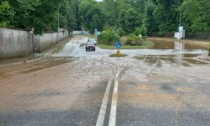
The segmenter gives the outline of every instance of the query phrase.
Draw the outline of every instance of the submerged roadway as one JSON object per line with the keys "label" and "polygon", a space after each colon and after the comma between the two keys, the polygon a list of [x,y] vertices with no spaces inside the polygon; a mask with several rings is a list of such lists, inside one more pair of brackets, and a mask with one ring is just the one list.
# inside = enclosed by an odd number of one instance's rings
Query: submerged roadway
{"label": "submerged roadway", "polygon": [[107,50],[96,48],[96,51],[90,51],[86,52],[84,47],[87,37],[80,36],[76,36],[64,47],[62,51],[49,57],[27,63],[4,67],[0,67],[0,126],[210,126],[210,62],[206,61],[198,60],[195,57],[202,54],[206,55],[208,51],[202,50],[152,49],[130,50],[122,50],[121,52],[129,55],[123,58],[112,58],[108,56],[116,52],[116,50]]}

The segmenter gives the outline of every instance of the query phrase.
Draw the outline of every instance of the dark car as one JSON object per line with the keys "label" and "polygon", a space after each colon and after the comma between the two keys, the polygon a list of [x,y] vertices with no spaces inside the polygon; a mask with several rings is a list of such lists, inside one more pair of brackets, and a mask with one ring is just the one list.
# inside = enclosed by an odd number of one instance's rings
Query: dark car
{"label": "dark car", "polygon": [[95,51],[95,45],[96,47],[95,42],[91,41],[87,41],[86,44],[86,48],[85,46],[86,50],[87,51],[91,50]]}
{"label": "dark car", "polygon": [[86,41],[89,42],[94,42],[96,46],[96,40],[92,38],[90,38]]}

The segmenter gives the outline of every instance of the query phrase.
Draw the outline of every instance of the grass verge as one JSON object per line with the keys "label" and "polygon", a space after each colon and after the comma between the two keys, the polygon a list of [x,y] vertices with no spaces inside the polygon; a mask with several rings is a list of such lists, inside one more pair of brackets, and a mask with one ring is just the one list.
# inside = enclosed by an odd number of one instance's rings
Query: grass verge
{"label": "grass verge", "polygon": [[[152,48],[154,45],[155,44],[149,41],[145,41],[145,43],[144,41],[142,46],[138,46],[124,45],[120,48],[122,49],[145,49]],[[101,44],[97,44],[97,46],[103,49],[115,49],[117,48],[113,45],[107,45]]]}
{"label": "grass verge", "polygon": [[[129,55],[126,54],[120,54],[120,57],[125,57]],[[118,57],[117,54],[111,54],[110,57]]]}

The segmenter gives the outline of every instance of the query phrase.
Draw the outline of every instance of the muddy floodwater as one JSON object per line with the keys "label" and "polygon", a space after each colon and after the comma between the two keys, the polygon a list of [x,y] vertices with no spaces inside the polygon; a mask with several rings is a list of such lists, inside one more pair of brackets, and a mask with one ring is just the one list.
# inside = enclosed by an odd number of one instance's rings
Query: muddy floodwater
{"label": "muddy floodwater", "polygon": [[207,51],[209,43],[207,40],[206,42],[193,40],[189,41],[191,40],[186,40],[184,39],[180,40],[173,39],[161,38],[163,39],[159,38],[149,38],[149,40],[153,42],[156,45],[152,48],[155,49],[174,49],[176,45],[176,42],[180,42],[184,45],[184,49],[206,49]]}
{"label": "muddy floodwater", "polygon": [[84,45],[88,38],[84,36],[74,36],[65,46],[60,52],[51,55],[47,57],[29,62],[24,62],[19,64],[0,66],[0,126],[91,126],[106,126],[109,124],[116,124],[112,126],[210,126],[210,61],[197,58],[200,56],[207,56],[206,43],[187,42],[183,41],[156,39],[151,40],[156,44],[153,49],[120,50],[120,52],[129,55],[126,57],[109,57],[110,54],[116,53],[117,50],[113,50],[103,49],[96,47],[96,51],[86,51]]}

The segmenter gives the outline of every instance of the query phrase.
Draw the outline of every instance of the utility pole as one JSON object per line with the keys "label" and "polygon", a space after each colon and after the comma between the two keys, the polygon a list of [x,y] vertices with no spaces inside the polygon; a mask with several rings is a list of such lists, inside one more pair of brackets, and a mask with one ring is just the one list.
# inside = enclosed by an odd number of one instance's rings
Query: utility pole
{"label": "utility pole", "polygon": [[116,12],[116,18],[115,25],[117,25],[118,13],[117,5],[117,1],[115,0],[114,1],[116,10],[115,14]]}
{"label": "utility pole", "polygon": [[182,18],[181,13],[181,9],[178,8],[180,7],[176,5],[171,5],[179,9],[179,22],[179,26],[181,26],[181,16]]}
{"label": "utility pole", "polygon": [[59,7],[58,9],[58,22],[57,26],[58,24],[57,31],[57,44],[59,41]]}
{"label": "utility pole", "polygon": [[180,12],[180,23],[179,23],[181,27],[181,10],[179,10]]}

